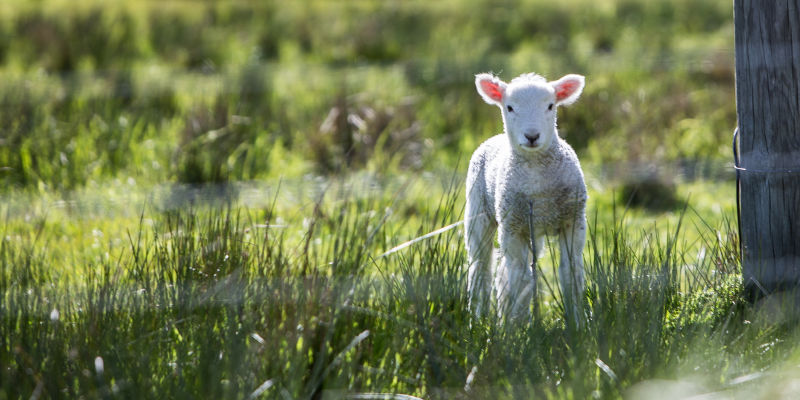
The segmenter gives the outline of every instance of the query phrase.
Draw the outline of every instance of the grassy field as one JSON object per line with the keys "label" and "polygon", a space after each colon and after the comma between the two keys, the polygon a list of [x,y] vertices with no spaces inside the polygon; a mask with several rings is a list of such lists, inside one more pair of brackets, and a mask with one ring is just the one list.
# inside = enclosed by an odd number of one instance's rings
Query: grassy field
{"label": "grassy field", "polygon": [[505,2],[444,0],[439,2],[321,1],[274,2],[96,1],[69,2],[52,0],[36,3],[8,0],[0,8],[0,119],[5,127],[0,145],[0,178],[4,190],[69,190],[115,178],[149,185],[170,181],[202,183],[339,173],[359,168],[392,175],[398,170],[457,170],[480,142],[501,129],[497,112],[476,97],[472,77],[479,71],[494,71],[506,79],[533,70],[553,79],[570,72],[588,75],[587,86],[579,104],[561,111],[561,132],[588,162],[597,165],[644,162],[729,160],[729,138],[735,122],[733,95],[732,11],[727,1],[568,0],[554,4],[538,1]]}
{"label": "grassy field", "polygon": [[[5,0],[0,11],[0,398],[397,398],[674,398],[705,394],[711,398],[789,398],[800,389],[798,334],[792,314],[778,304],[748,304],[742,296],[729,142],[734,120],[732,4],[724,0],[406,1],[113,1]],[[560,111],[559,132],[574,146],[584,164],[589,192],[589,240],[584,253],[588,282],[584,308],[587,323],[579,328],[565,325],[552,251],[540,263],[544,280],[537,318],[505,324],[492,317],[473,319],[466,308],[466,257],[460,225],[392,252],[398,246],[462,219],[466,162],[479,143],[502,129],[498,113],[474,93],[474,73],[494,70],[506,79],[533,70],[553,79],[570,72],[587,75],[587,89],[575,105]]]}
{"label": "grassy field", "polygon": [[383,257],[394,245],[459,220],[463,201],[458,182],[450,188],[425,179],[384,186],[359,180],[328,184],[315,196],[295,197],[293,207],[286,206],[294,190],[314,193],[315,189],[286,187],[276,192],[240,187],[238,199],[249,190],[258,190],[260,200],[244,204],[213,190],[201,193],[162,194],[143,201],[141,208],[92,207],[79,201],[6,218],[0,252],[2,303],[2,394],[8,398],[24,397],[311,398],[385,398],[366,393],[405,394],[426,398],[615,397],[633,393],[643,399],[714,393],[721,396],[785,395],[795,388],[797,332],[791,320],[743,302],[735,236],[730,221],[704,221],[692,210],[665,215],[657,223],[634,211],[627,217],[621,207],[590,210],[590,238],[585,255],[589,285],[585,303],[586,325],[577,330],[565,324],[550,253],[541,263],[544,281],[538,318],[503,325],[493,317],[474,320],[466,308],[463,233],[456,228]]}

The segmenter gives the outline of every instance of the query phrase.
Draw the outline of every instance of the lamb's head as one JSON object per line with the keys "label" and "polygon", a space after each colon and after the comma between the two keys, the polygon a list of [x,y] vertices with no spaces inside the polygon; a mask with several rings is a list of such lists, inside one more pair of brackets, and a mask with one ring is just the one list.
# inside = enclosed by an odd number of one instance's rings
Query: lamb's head
{"label": "lamb's head", "polygon": [[537,74],[524,74],[507,83],[490,74],[484,73],[476,75],[476,86],[479,93],[486,102],[500,107],[505,130],[514,151],[530,154],[547,149],[557,138],[556,122],[556,110],[558,106],[571,104],[581,95],[585,80],[581,75],[570,74],[550,83]]}

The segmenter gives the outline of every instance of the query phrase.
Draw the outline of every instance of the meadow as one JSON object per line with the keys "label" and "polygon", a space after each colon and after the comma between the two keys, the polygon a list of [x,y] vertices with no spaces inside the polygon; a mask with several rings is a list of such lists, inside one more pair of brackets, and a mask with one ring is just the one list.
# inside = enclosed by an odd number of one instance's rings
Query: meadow
{"label": "meadow", "polygon": [[[742,293],[730,141],[735,121],[732,5],[724,0],[404,1],[117,1],[6,0],[0,8],[0,398],[340,398],[369,399],[458,398],[782,398],[800,391],[795,318],[778,303],[749,304]],[[496,109],[483,103],[474,89],[474,73],[492,71],[507,79],[533,70],[553,80],[568,72],[586,75],[588,84],[579,102],[559,111],[559,131],[580,155],[589,188],[585,326],[566,325],[551,251],[539,262],[543,281],[536,318],[505,323],[492,316],[476,319],[467,311],[463,229],[464,179],[469,155],[482,141],[503,129]],[[448,225],[452,229],[414,240]]]}

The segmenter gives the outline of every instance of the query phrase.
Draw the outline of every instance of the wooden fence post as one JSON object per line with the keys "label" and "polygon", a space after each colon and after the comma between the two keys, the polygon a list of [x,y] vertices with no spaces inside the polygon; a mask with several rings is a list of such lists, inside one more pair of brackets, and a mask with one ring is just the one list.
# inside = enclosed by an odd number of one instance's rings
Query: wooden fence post
{"label": "wooden fence post", "polygon": [[800,287],[800,6],[796,0],[734,0],[734,28],[736,47],[736,110],[739,120],[739,137],[741,208],[742,269],[745,287],[752,299],[771,293]]}
{"label": "wooden fence post", "polygon": [[800,284],[800,6],[796,0],[734,0],[736,97],[739,132],[740,176],[740,221],[744,285],[751,298],[757,298],[770,293],[797,288]]}

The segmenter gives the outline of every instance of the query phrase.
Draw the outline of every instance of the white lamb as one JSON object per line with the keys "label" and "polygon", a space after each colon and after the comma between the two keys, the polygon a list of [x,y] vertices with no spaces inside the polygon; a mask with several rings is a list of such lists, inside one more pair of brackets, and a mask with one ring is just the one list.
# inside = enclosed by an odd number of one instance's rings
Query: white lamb
{"label": "white lamb", "polygon": [[[566,311],[578,322],[585,285],[582,255],[586,237],[585,207],[587,194],[580,163],[573,149],[558,136],[556,125],[556,106],[572,104],[580,95],[584,86],[584,76],[570,74],[550,83],[537,74],[523,74],[507,84],[492,74],[476,74],[476,88],[487,103],[500,107],[504,126],[504,133],[488,139],[472,154],[467,177],[467,197],[465,217],[466,242],[469,264],[468,284],[470,309],[477,316],[483,315],[488,308],[492,289],[492,257],[495,231],[498,231],[499,264],[493,274],[499,317],[518,317],[528,315],[533,293],[536,287],[535,276],[531,269],[532,236],[538,258],[544,243],[545,235],[558,235],[560,246],[559,280]],[[534,232],[530,232],[531,221]]]}

